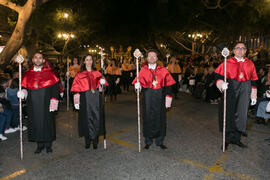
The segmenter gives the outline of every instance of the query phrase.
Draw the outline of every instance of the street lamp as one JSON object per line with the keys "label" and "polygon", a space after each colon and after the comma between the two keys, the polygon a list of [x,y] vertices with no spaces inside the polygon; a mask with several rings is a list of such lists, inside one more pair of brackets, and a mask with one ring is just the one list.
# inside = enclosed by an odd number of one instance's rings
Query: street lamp
{"label": "street lamp", "polygon": [[70,39],[74,39],[75,37],[76,36],[72,33],[60,33],[57,35],[58,39],[62,39],[66,41],[65,42],[64,46],[62,50],[62,55],[64,55],[64,52]]}
{"label": "street lamp", "polygon": [[69,14],[68,13],[64,13],[63,17],[67,19],[69,16]]}

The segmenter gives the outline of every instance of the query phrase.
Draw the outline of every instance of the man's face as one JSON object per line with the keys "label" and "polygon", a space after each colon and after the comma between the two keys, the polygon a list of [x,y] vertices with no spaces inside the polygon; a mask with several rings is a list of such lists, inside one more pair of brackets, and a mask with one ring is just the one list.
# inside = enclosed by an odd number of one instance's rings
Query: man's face
{"label": "man's face", "polygon": [[155,64],[157,62],[158,58],[156,53],[154,52],[149,52],[147,58],[148,63],[151,64]]}
{"label": "man's face", "polygon": [[39,53],[36,53],[33,58],[32,61],[34,65],[35,66],[42,67],[45,61],[43,58],[43,55]]}
{"label": "man's face", "polygon": [[238,43],[234,48],[233,53],[234,51],[235,57],[240,58],[244,58],[247,50],[244,44],[242,43]]}

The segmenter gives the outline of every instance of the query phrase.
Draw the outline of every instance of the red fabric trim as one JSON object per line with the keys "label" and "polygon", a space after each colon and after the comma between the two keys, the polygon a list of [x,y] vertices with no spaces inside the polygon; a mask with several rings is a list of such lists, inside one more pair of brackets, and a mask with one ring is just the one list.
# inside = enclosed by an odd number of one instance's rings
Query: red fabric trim
{"label": "red fabric trim", "polygon": [[[148,69],[148,66],[145,66],[140,70],[139,75],[139,81],[142,87],[144,88],[159,89],[163,87],[170,86],[176,83],[169,72],[168,71],[165,67],[157,65],[156,70]],[[156,76],[156,79],[157,83],[155,88],[153,84],[152,84],[154,79],[153,78],[153,74],[157,75]],[[135,78],[132,83],[133,84],[135,84],[137,82],[137,78]]]}
{"label": "red fabric trim", "polygon": [[172,98],[172,96],[170,95],[166,95],[166,97]]}
{"label": "red fabric trim", "polygon": [[54,100],[58,101],[59,100],[55,98],[51,98],[50,100]]}
{"label": "red fabric trim", "polygon": [[[230,79],[234,79],[238,81],[253,81],[258,80],[258,78],[255,67],[253,62],[247,58],[246,57],[244,62],[237,62],[237,60],[233,57],[227,60],[227,78]],[[219,65],[219,67],[214,71],[217,73],[223,76],[224,76],[224,63],[223,63]],[[240,73],[242,72],[243,77],[241,79],[240,77]]]}
{"label": "red fabric trim", "polygon": [[22,79],[22,87],[26,88],[27,89],[36,89],[45,88],[51,86],[55,84],[59,81],[59,78],[54,74],[53,70],[49,68],[43,67],[41,71],[35,72],[32,68],[25,73]]}
{"label": "red fabric trim", "polygon": [[71,89],[72,92],[84,92],[89,90],[92,89],[96,90],[100,84],[100,79],[103,78],[105,79],[105,86],[108,86],[108,82],[106,81],[105,77],[102,77],[102,74],[98,71],[94,71],[88,72],[89,71],[78,72],[74,79]]}
{"label": "red fabric trim", "polygon": [[252,86],[252,89],[257,89],[257,87],[256,86]]}

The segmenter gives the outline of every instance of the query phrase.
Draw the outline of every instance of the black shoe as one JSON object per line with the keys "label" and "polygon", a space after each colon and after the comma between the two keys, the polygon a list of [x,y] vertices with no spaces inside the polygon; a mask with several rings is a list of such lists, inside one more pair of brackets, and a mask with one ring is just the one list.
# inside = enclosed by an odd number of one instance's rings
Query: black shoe
{"label": "black shoe", "polygon": [[44,148],[45,147],[38,147],[35,151],[34,153],[37,154],[41,153]]}
{"label": "black shoe", "polygon": [[93,144],[93,149],[97,149],[98,148],[97,144]]}
{"label": "black shoe", "polygon": [[243,144],[241,141],[238,141],[230,143],[233,144],[237,145],[242,148],[247,148],[247,145]]}
{"label": "black shoe", "polygon": [[144,148],[144,149],[148,150],[150,147],[151,146],[146,144]]}
{"label": "black shoe", "polygon": [[49,148],[46,148],[46,153],[52,153],[53,152],[51,147],[47,147]]}
{"label": "black shoe", "polygon": [[241,135],[245,137],[249,136],[248,135],[246,132],[242,132]]}
{"label": "black shoe", "polygon": [[164,145],[162,144],[157,146],[161,147],[160,148],[164,150],[165,149],[169,149]]}
{"label": "black shoe", "polygon": [[89,149],[90,148],[90,144],[86,144],[85,147],[85,149]]}

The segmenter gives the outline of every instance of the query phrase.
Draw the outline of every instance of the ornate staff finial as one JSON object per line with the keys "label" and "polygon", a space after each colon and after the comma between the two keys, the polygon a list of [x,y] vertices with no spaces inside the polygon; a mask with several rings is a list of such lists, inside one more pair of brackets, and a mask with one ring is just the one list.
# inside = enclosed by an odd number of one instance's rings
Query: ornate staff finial
{"label": "ornate staff finial", "polygon": [[222,53],[221,51],[222,56],[226,58],[228,56],[229,56],[230,51],[229,50],[226,46],[224,49],[223,47]]}
{"label": "ornate staff finial", "polygon": [[15,60],[15,62],[19,63],[20,64],[24,62],[24,57],[20,54],[19,53]]}
{"label": "ornate staff finial", "polygon": [[140,57],[141,57],[142,54],[139,49],[136,49],[134,52],[134,57],[138,59]]}

